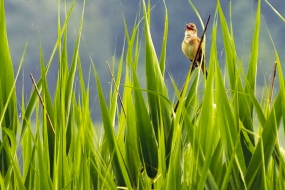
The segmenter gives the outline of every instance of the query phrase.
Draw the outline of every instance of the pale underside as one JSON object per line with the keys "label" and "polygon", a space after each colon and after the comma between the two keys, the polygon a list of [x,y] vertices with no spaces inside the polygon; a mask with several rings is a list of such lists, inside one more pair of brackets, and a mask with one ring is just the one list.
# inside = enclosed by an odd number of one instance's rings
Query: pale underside
{"label": "pale underside", "polygon": [[189,37],[186,37],[182,43],[182,47],[183,53],[187,56],[189,60],[193,61],[194,59],[199,46],[200,40],[197,36],[193,36]]}

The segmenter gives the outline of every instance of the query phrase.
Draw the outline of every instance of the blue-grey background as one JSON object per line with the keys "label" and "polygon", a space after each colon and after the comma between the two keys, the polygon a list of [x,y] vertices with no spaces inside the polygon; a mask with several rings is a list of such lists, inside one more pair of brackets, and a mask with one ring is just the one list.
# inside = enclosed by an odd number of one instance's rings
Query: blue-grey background
{"label": "blue-grey background", "polygon": [[[26,103],[29,98],[32,86],[29,73],[33,74],[37,80],[40,74],[39,61],[39,48],[41,43],[43,49],[44,59],[46,63],[49,59],[57,38],[58,0],[6,0],[5,4],[7,29],[12,59],[16,72],[26,43],[28,44],[21,76],[17,83],[17,94],[20,101],[22,86],[24,85]],[[125,17],[130,33],[136,17],[141,9],[141,2],[133,0],[87,0],[86,4],[83,31],[83,37],[81,43],[81,58],[87,82],[90,69],[89,52],[99,72],[99,77],[107,95],[111,78],[105,62],[111,63],[115,55],[115,60],[119,59],[123,45],[125,32],[123,22],[123,16]],[[167,67],[178,84],[180,89],[189,68],[189,62],[181,51],[181,45],[184,35],[185,23],[196,22],[200,37],[202,32],[202,28],[195,13],[187,0],[165,0],[169,15],[169,29],[167,49]],[[267,27],[268,27],[280,56],[281,62],[285,61],[284,43],[285,39],[285,24],[268,5],[265,1],[262,1],[261,11],[262,15],[260,38],[260,44],[257,87],[257,95],[259,99],[264,98],[261,87],[265,84],[269,85],[272,75],[275,58],[272,44],[269,38]],[[251,47],[251,42],[255,26],[255,20],[257,1],[240,0],[232,2],[232,15],[233,27],[238,56],[245,68],[247,68]],[[159,57],[162,40],[165,12],[163,0],[152,0],[151,33]],[[211,30],[215,15],[216,0],[192,0],[205,22],[209,14],[212,17],[207,32],[207,53],[208,55],[211,39]],[[70,55],[72,55],[77,34],[83,4],[82,0],[77,0],[68,26],[69,28],[68,47]],[[92,116],[95,120],[100,119],[100,114],[95,83],[91,76],[91,100]],[[56,55],[48,75],[48,79],[52,94],[54,91],[58,66]],[[270,2],[283,17],[285,17],[285,2],[281,0],[271,0]],[[218,32],[217,47],[219,52],[221,67],[224,68],[224,62],[222,38],[219,28]],[[230,0],[220,0],[226,17],[229,21],[229,12]],[[145,78],[143,56],[139,65],[141,81]],[[166,73],[166,82],[170,88],[169,95],[172,100],[174,95],[168,75]],[[64,18],[64,4],[61,3],[61,17]],[[71,0],[67,0],[67,8],[71,5]],[[144,47],[142,34],[142,43],[141,48],[143,54]]]}

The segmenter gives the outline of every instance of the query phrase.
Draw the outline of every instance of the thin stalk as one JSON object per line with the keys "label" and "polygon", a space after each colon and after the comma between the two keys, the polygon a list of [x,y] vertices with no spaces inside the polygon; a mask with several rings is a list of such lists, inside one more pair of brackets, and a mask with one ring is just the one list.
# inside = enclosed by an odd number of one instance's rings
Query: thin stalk
{"label": "thin stalk", "polygon": [[114,76],[110,67],[110,65],[106,60],[106,63],[107,65],[112,78],[112,81],[115,86],[116,92],[117,90],[119,100],[124,114],[126,118],[126,114],[123,104],[122,99],[119,92],[119,88],[117,86],[119,85],[116,85],[116,82]]}
{"label": "thin stalk", "polygon": [[[35,90],[36,91],[40,101],[43,108],[44,109],[45,109],[44,105],[43,100],[37,87],[37,85],[34,79],[32,74],[30,72],[30,77],[34,86]],[[55,131],[49,115],[46,111],[46,115],[49,123],[54,134],[55,134]]]}

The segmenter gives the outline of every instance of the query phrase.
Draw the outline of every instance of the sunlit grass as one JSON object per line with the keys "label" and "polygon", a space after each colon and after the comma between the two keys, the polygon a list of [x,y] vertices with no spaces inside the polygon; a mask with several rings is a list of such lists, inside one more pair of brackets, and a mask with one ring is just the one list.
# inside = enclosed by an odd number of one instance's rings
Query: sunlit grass
{"label": "sunlit grass", "polygon": [[[27,103],[22,96],[21,113],[21,121],[17,114],[17,100],[15,90],[15,84],[24,59],[25,50],[17,73],[14,78],[14,70],[9,51],[4,14],[4,1],[0,3],[1,24],[0,35],[1,88],[0,105],[1,114],[0,175],[0,189],[214,189],[285,189],[285,170],[284,149],[279,145],[278,130],[285,123],[284,80],[281,61],[275,48],[276,68],[278,86],[274,97],[270,102],[257,99],[256,83],[260,25],[261,19],[261,1],[257,3],[254,34],[252,40],[251,55],[248,64],[248,68],[244,68],[236,52],[234,35],[231,29],[231,23],[227,23],[223,10],[217,0],[215,15],[211,15],[214,25],[206,31],[212,36],[208,61],[209,74],[207,80],[200,76],[201,72],[198,68],[186,79],[184,92],[180,97],[175,80],[170,78],[180,103],[174,113],[174,103],[169,97],[169,89],[165,82],[165,68],[167,53],[168,19],[167,4],[165,4],[165,22],[161,55],[157,55],[152,39],[150,24],[152,10],[149,3],[142,2],[142,10],[135,21],[132,32],[129,34],[125,23],[125,43],[121,57],[114,64],[118,64],[117,69],[110,68],[113,83],[108,94],[104,94],[96,65],[90,57],[90,76],[83,73],[80,56],[80,50],[85,1],[84,2],[78,34],[71,61],[67,50],[68,22],[73,9],[76,5],[74,0],[67,12],[65,20],[60,20],[60,11],[58,17],[58,37],[48,63],[44,62],[42,48],[39,48],[41,73],[39,81],[33,84],[40,94],[33,90]],[[95,80],[102,117],[102,123],[95,123],[91,117],[89,80]],[[225,74],[229,81],[229,90],[225,86],[224,75],[221,71],[216,44],[218,27],[220,28],[224,46],[226,69]],[[51,95],[49,88],[50,84],[46,76],[56,53],[58,53],[58,78],[55,87],[55,94]],[[140,76],[137,71],[139,60],[142,60],[140,46],[141,34],[145,38],[145,77]],[[265,87],[264,99],[271,99],[272,88]],[[190,5],[203,23],[203,21],[193,3],[189,1]],[[146,87],[142,88],[140,83],[145,83]],[[33,114],[36,120],[30,119]],[[59,0],[59,11],[61,4]]]}

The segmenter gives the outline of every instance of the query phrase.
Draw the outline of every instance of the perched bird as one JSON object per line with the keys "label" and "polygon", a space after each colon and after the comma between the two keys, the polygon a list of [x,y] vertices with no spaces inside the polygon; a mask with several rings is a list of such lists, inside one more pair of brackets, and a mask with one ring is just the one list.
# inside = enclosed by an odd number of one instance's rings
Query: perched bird
{"label": "perched bird", "polygon": [[[182,42],[182,50],[185,55],[192,63],[194,67],[192,68],[197,68],[200,63],[202,64],[201,67],[203,72],[206,76],[207,78],[207,71],[205,67],[205,62],[204,47],[203,42],[200,47],[200,51],[198,53],[197,58],[195,63],[193,63],[194,60],[199,47],[200,39],[197,35],[198,32],[197,29],[196,25],[194,23],[190,23],[186,25],[185,34],[185,36]],[[205,69],[205,73],[204,71]]]}
{"label": "perched bird", "polygon": [[[195,63],[193,63],[197,52],[199,47],[200,41],[201,41],[199,37],[197,35],[197,28],[195,24],[194,23],[190,23],[186,25],[185,34],[185,36],[182,42],[182,50],[186,57],[192,62],[193,66],[191,71],[191,73],[194,68],[198,67],[201,62],[201,68],[207,79],[207,71],[205,65],[204,45],[203,42],[200,46],[199,53],[198,51],[197,57]],[[174,113],[176,112],[179,104],[179,100],[178,100],[175,105],[174,108]],[[180,95],[181,96],[184,90],[185,84],[184,82]],[[211,16],[209,16],[205,29],[206,30],[210,17]]]}

